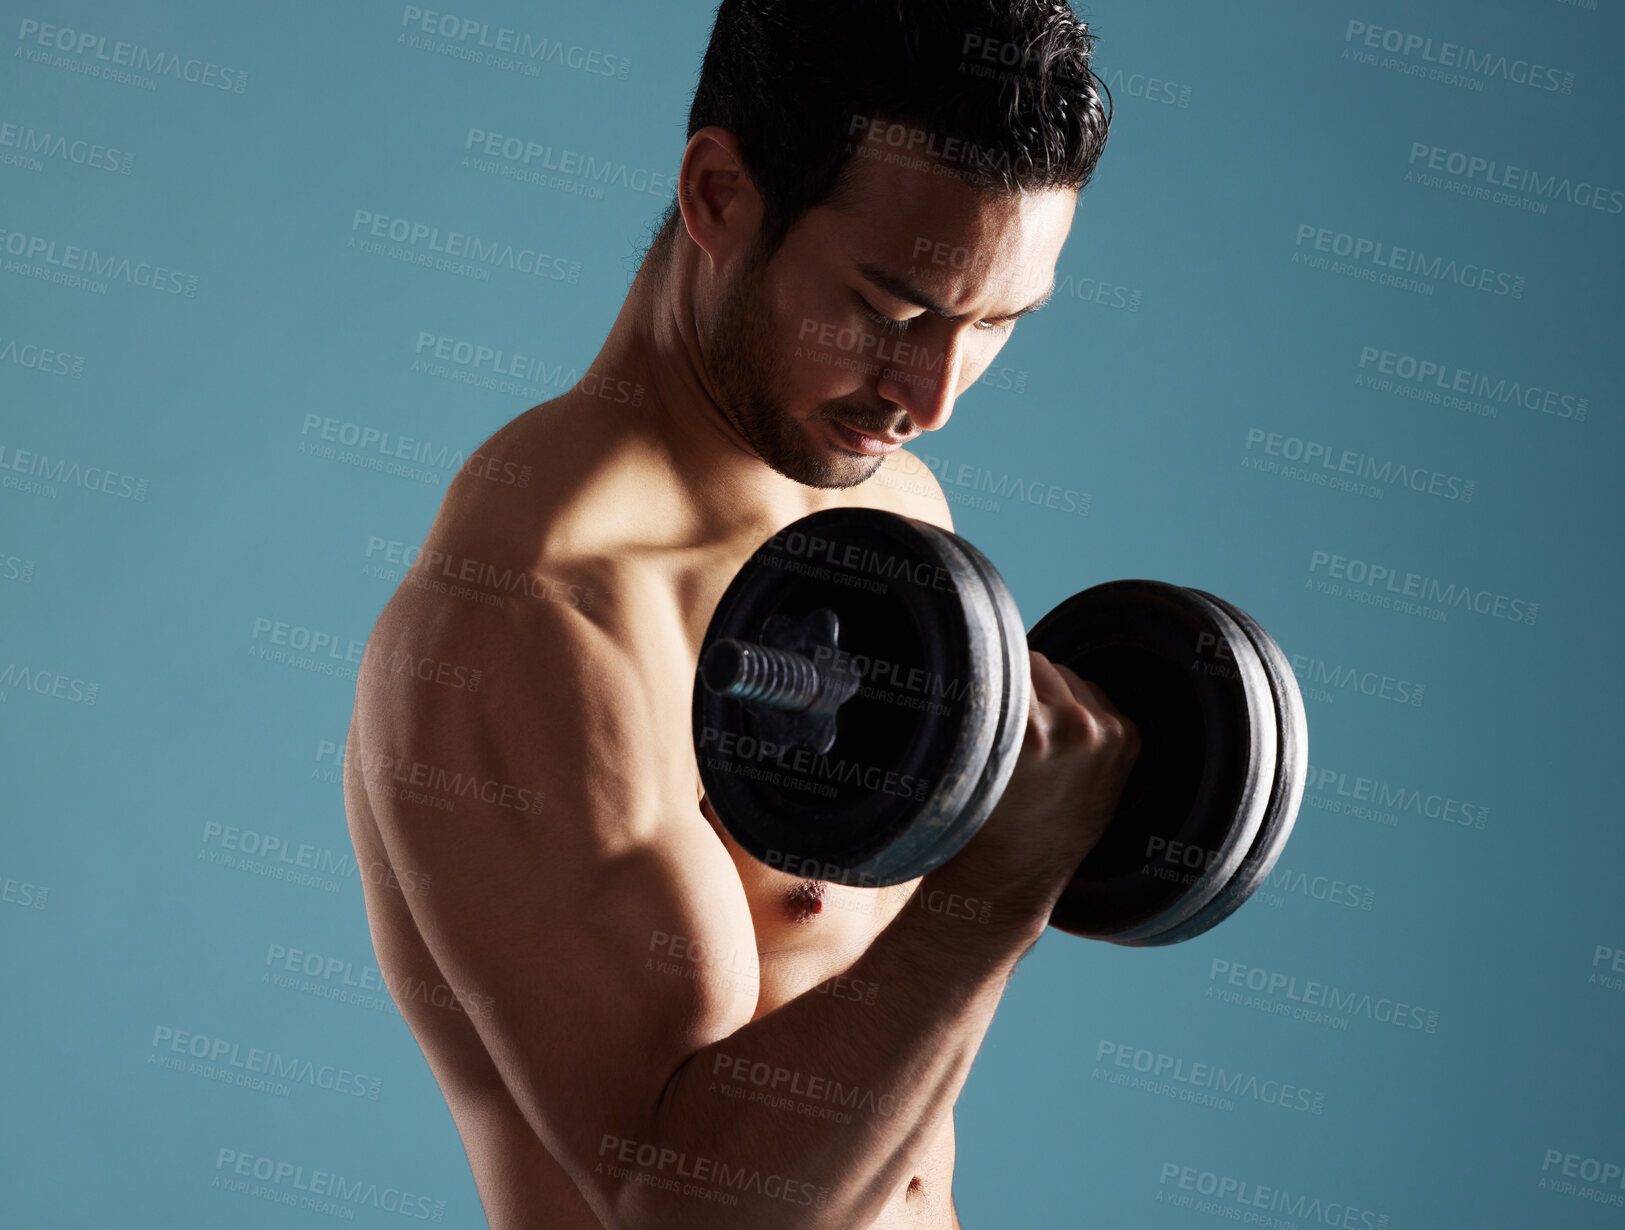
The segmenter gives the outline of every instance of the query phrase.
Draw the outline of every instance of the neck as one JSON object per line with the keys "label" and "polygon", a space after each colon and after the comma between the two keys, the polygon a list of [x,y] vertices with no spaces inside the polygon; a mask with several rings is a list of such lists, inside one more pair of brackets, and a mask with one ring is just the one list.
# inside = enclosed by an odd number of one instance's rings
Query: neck
{"label": "neck", "polygon": [[799,517],[847,502],[843,491],[807,487],[771,469],[753,451],[721,409],[706,363],[701,331],[701,313],[715,301],[716,281],[707,256],[679,227],[664,261],[657,245],[645,259],[604,344],[590,368],[603,379],[631,381],[645,389],[641,407],[633,412],[647,443],[668,460],[671,475],[696,515],[696,535],[706,539],[763,539]]}

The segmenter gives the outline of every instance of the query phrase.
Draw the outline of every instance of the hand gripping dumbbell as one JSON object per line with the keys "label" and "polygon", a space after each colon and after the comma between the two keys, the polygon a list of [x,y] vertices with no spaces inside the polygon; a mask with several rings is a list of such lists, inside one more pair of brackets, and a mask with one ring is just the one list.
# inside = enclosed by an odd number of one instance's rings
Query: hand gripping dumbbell
{"label": "hand gripping dumbbell", "polygon": [[878,887],[918,878],[947,861],[969,841],[996,805],[1016,765],[1031,693],[1029,646],[1097,684],[1141,732],[1140,753],[1105,835],[1080,865],[1052,913],[1051,925],[1074,934],[1141,947],[1190,940],[1228,916],[1266,879],[1291,830],[1302,796],[1307,765],[1306,719],[1294,675],[1275,641],[1243,611],[1205,592],[1152,581],[1117,581],[1087,589],[1062,602],[1025,635],[1013,597],[990,562],[964,539],[926,523],[874,509],[821,511],[792,523],[758,549],[729,584],[709,624],[696,673],[692,721],[701,780],[716,816],[743,848],[765,864],[807,878]]}

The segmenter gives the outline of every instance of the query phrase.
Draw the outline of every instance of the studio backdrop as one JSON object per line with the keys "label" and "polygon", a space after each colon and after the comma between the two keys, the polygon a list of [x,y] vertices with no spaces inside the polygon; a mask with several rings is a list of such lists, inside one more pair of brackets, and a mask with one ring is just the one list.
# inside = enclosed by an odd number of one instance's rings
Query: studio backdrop
{"label": "studio backdrop", "polygon": [[[1028,624],[1072,591],[1119,576],[1164,579],[1221,593],[1259,618],[1289,657],[1308,711],[1310,770],[1296,830],[1268,881],[1230,921],[1188,944],[1138,950],[1048,933],[1019,968],[958,1103],[955,1197],[966,1227],[1625,1227],[1625,832],[1620,810],[1621,414],[1625,188],[1620,0],[1103,2],[1085,10],[1116,111],[1107,151],[1078,206],[1049,307],[1024,322],[942,429],[912,446],[948,495],[957,529],[998,563]],[[499,424],[577,384],[608,330],[674,182],[713,6],[701,1],[218,4],[5,2],[0,47],[0,928],[4,944],[0,1221],[24,1228],[485,1224],[447,1105],[377,970],[341,798],[341,761],[363,645],[461,465]]]}

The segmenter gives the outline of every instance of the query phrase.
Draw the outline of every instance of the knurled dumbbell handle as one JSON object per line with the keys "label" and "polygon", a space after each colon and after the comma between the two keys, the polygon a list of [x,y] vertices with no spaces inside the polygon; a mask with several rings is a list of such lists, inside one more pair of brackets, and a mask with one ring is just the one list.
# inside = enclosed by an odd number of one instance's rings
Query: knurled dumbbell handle
{"label": "knurled dumbbell handle", "polygon": [[701,678],[707,688],[716,694],[791,712],[800,712],[812,707],[823,694],[825,682],[814,662],[802,654],[729,638],[714,641],[707,649],[701,663]]}

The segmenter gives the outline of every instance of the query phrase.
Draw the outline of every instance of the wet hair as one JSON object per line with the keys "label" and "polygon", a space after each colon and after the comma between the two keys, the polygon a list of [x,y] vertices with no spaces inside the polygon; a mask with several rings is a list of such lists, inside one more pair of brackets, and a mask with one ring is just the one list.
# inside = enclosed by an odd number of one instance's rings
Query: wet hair
{"label": "wet hair", "polygon": [[[844,172],[856,153],[915,159],[990,192],[1011,193],[1086,186],[1105,145],[1110,121],[1110,93],[1089,67],[1095,37],[1064,0],[721,0],[691,106],[687,136],[714,124],[737,136],[745,163],[765,206],[755,258],[768,260],[806,210],[820,204],[841,205],[851,199]],[[660,220],[651,251],[665,261],[681,223],[675,196]]]}

